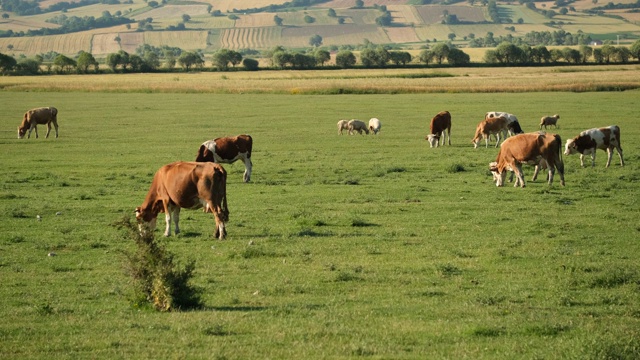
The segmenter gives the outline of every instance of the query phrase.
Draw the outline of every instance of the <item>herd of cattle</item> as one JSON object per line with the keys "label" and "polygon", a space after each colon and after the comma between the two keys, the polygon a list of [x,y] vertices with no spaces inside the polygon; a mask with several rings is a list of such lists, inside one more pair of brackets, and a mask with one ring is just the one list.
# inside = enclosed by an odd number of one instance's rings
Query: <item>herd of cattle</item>
{"label": "herd of cattle", "polygon": [[[252,167],[251,155],[253,141],[250,135],[240,135],[233,137],[226,137],[205,141],[199,148],[194,162],[179,161],[161,167],[155,174],[150,188],[142,205],[134,210],[141,232],[154,231],[159,212],[165,213],[166,226],[164,236],[171,236],[171,223],[175,224],[174,234],[179,234],[179,214],[181,208],[196,209],[201,208],[213,214],[216,224],[215,237],[223,240],[227,233],[225,225],[229,218],[226,191],[226,170],[218,163],[232,163],[241,159],[245,163],[244,182],[250,182]],[[531,133],[523,132],[515,115],[503,112],[488,112],[477,126],[472,142],[476,149],[482,138],[486,148],[492,135],[496,137],[496,147],[500,145],[501,135],[504,140],[495,161],[489,164],[496,186],[503,186],[508,172],[516,176],[515,186],[525,187],[522,164],[535,165],[533,182],[541,169],[548,169],[548,184],[552,184],[556,169],[564,186],[564,165],[561,158],[562,141],[559,135],[543,132],[541,127],[556,126],[560,115],[546,116],[541,119],[539,132]],[[565,155],[579,153],[582,167],[584,164],[584,155],[590,155],[594,167],[597,148],[608,152],[606,167],[610,166],[614,148],[618,152],[621,166],[625,166],[620,142],[620,127],[614,126],[585,130],[565,144]],[[18,131],[18,138],[29,137],[33,129],[38,138],[37,125],[48,125],[47,139],[53,124],[58,138],[57,109],[52,106],[27,110]],[[430,133],[426,138],[432,147],[439,147],[441,138],[443,147],[446,141],[451,145],[451,113],[443,111],[431,118]],[[380,119],[371,118],[368,125],[359,120],[339,120],[338,131],[341,136],[345,129],[351,136],[356,132],[377,134],[381,128]]]}

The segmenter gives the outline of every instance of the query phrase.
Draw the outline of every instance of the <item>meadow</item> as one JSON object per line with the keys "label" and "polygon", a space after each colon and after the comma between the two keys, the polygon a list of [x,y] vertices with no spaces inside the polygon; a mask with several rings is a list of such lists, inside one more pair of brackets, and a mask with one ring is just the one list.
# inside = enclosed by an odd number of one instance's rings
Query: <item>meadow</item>
{"label": "meadow", "polygon": [[[226,83],[227,91],[206,92],[206,81],[184,75],[137,77],[138,88],[124,76],[83,76],[76,87],[53,87],[55,77],[0,77],[2,112],[0,119],[0,210],[6,217],[0,226],[0,318],[0,357],[7,359],[148,358],[267,359],[297,358],[492,359],[501,358],[632,359],[640,357],[640,274],[639,263],[640,127],[637,120],[639,90],[607,92],[479,92],[401,93],[292,95],[279,89],[283,81],[318,83],[316,72],[298,72],[295,80],[282,72],[245,74],[265,78]],[[176,160],[193,160],[200,143],[213,137],[250,133],[254,140],[252,183],[242,183],[242,164],[227,165],[230,219],[226,241],[213,239],[214,219],[200,211],[183,210],[180,235],[160,239],[181,262],[196,260],[194,284],[203,290],[204,308],[162,314],[131,302],[131,283],[124,270],[125,254],[135,247],[115,224],[143,202],[155,170]],[[595,168],[580,168],[578,156],[565,156],[566,186],[529,181],[533,169],[525,167],[527,188],[496,187],[487,168],[498,152],[494,147],[474,149],[470,141],[477,123],[491,109],[516,113],[524,130],[536,132],[541,115],[561,114],[557,131],[564,141],[589,127],[620,125],[626,166],[622,167],[615,156],[609,169],[604,152],[598,151]],[[59,109],[60,138],[45,139],[42,126],[39,139],[16,139],[16,128],[26,108],[54,105]],[[452,146],[431,149],[425,139],[429,119],[440,110],[449,110],[453,116]],[[383,121],[380,135],[337,135],[336,121],[343,118],[375,118]],[[274,93],[240,91],[251,81],[259,84],[273,82]],[[372,80],[354,71],[341,74],[355,86]],[[599,74],[603,85],[617,72],[586,72]],[[520,82],[536,82],[522,68]],[[143,86],[145,81],[161,83],[162,79],[168,84]],[[211,84],[232,79],[207,78]]]}

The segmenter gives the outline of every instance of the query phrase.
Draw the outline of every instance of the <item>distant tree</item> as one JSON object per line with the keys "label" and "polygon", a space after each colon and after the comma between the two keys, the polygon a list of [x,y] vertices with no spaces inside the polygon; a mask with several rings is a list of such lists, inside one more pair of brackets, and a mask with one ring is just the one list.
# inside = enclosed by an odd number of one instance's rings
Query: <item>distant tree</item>
{"label": "distant tree", "polygon": [[356,63],[356,58],[354,54],[350,51],[348,50],[343,50],[339,52],[338,52],[336,56],[336,65],[342,68],[349,68],[353,67]]}
{"label": "distant tree", "polygon": [[595,62],[599,64],[602,64],[604,61],[604,56],[603,56],[601,48],[595,48],[593,51],[593,57]]}
{"label": "distant tree", "polygon": [[10,71],[14,69],[17,64],[17,61],[12,57],[11,56],[0,53],[0,69],[2,73],[5,73]]}
{"label": "distant tree", "polygon": [[631,56],[637,59],[640,60],[640,40],[636,40],[632,45],[630,48]]}
{"label": "distant tree", "polygon": [[375,21],[377,25],[382,26],[390,26],[392,22],[393,18],[390,12],[389,11],[385,11],[382,16],[376,18]]}
{"label": "distant tree", "polygon": [[193,52],[183,52],[180,56],[177,61],[179,65],[185,69],[185,71],[189,71],[193,67],[200,67],[204,64],[204,60],[202,58],[200,54]]}
{"label": "distant tree", "polygon": [[622,46],[618,46],[620,47],[617,47],[613,57],[616,61],[623,63],[627,63],[632,56],[632,54],[628,47]]}
{"label": "distant tree", "polygon": [[253,71],[258,70],[259,66],[259,61],[251,58],[244,58],[242,62],[243,66],[246,70]]}
{"label": "distant tree", "polygon": [[98,65],[98,63],[91,53],[86,52],[84,51],[80,51],[80,52],[77,59],[77,70],[83,73],[87,73],[89,68],[93,66],[97,71]]}
{"label": "distant tree", "polygon": [[235,20],[233,21],[240,19],[238,18],[240,17],[235,14],[230,14],[229,16],[228,14],[228,19],[233,20]]}
{"label": "distant tree", "polygon": [[337,17],[336,11],[332,8],[330,8],[329,10],[328,8],[327,15],[329,17]]}
{"label": "distant tree", "polygon": [[23,59],[19,60],[16,66],[18,70],[24,72],[35,75],[39,73],[40,71],[41,62],[36,59]]}
{"label": "distant tree", "polygon": [[221,49],[213,54],[213,65],[217,67],[220,70],[227,71],[230,63],[234,66],[240,63],[242,59],[242,55],[236,51],[225,49]]}
{"label": "distant tree", "polygon": [[562,60],[564,55],[560,49],[552,49],[549,51],[550,55],[550,62],[555,63],[561,60],[561,58]]}
{"label": "distant tree", "polygon": [[518,18],[517,21],[518,24],[523,24],[524,22],[523,18]]}
{"label": "distant tree", "polygon": [[183,22],[185,23],[189,22],[191,18],[190,15],[186,14],[183,14],[182,17]]}
{"label": "distant tree", "polygon": [[156,1],[151,0],[153,1],[148,1],[147,4],[149,7],[155,8],[159,6],[159,3]]}
{"label": "distant tree", "polygon": [[490,64],[494,64],[499,62],[497,55],[497,52],[494,50],[487,50],[484,55],[483,60],[484,62]]}
{"label": "distant tree", "polygon": [[470,60],[470,56],[463,51],[457,48],[453,47],[451,47],[447,55],[447,62],[452,65],[457,66],[461,66],[469,64]]}
{"label": "distant tree", "polygon": [[315,22],[315,18],[312,17],[308,15],[305,15],[303,19],[305,23],[310,24]]}
{"label": "distant tree", "polygon": [[123,71],[126,71],[128,66],[130,63],[130,54],[123,50],[119,50],[121,51],[118,51],[119,59],[119,64],[122,68]]}
{"label": "distant tree", "polygon": [[59,72],[69,72],[74,68],[76,67],[76,62],[72,59],[64,55],[59,54],[54,60],[54,64],[57,68]]}
{"label": "distant tree", "polygon": [[442,62],[447,56],[449,51],[449,47],[447,44],[443,43],[438,43],[433,47],[431,51],[433,55],[433,57],[438,64],[442,64]]}
{"label": "distant tree", "polygon": [[144,53],[143,58],[150,71],[154,71],[160,67],[160,60],[158,54],[152,51],[148,51]]}
{"label": "distant tree", "polygon": [[12,50],[14,49],[14,45],[12,44],[8,44],[7,47],[7,49],[11,51]]}
{"label": "distant tree", "polygon": [[578,51],[580,52],[581,56],[581,61],[582,63],[586,63],[588,60],[593,54],[593,48],[590,47],[586,45],[583,45],[579,47]]}
{"label": "distant tree", "polygon": [[317,62],[323,66],[325,62],[329,61],[330,59],[330,55],[329,51],[321,49],[319,49],[314,52],[314,56],[316,60],[316,64]]}
{"label": "distant tree", "polygon": [[613,46],[608,44],[605,44],[600,48],[604,62],[608,64],[611,60],[617,49]]}
{"label": "distant tree", "polygon": [[343,17],[339,17],[341,18],[338,18],[338,24],[342,24],[341,25],[345,23],[345,19]]}
{"label": "distant tree", "polygon": [[109,54],[108,54],[105,61],[106,61],[107,66],[114,72],[116,71],[117,67],[120,63],[120,55],[116,53],[111,53]]}
{"label": "distant tree", "polygon": [[406,65],[406,64],[411,62],[412,58],[411,54],[409,52],[403,51],[391,51],[393,52],[389,52],[389,57],[391,62],[392,62],[396,65]]}
{"label": "distant tree", "polygon": [[434,56],[433,52],[431,50],[427,49],[425,49],[419,54],[419,58],[420,62],[424,63],[428,65],[433,60]]}
{"label": "distant tree", "polygon": [[454,33],[449,33],[447,37],[448,37],[448,39],[452,41],[456,38],[456,34]]}
{"label": "distant tree", "polygon": [[355,3],[355,7],[358,8],[363,8],[364,6],[364,1],[362,0],[356,0]]}
{"label": "distant tree", "polygon": [[278,16],[279,15],[274,15],[274,23],[278,26],[282,26],[283,24],[283,19]]}
{"label": "distant tree", "polygon": [[7,13],[3,13],[2,16],[3,19],[7,19],[11,16]]}
{"label": "distant tree", "polygon": [[562,49],[563,58],[567,61],[567,62],[575,64],[579,64],[582,60],[582,56],[579,50],[574,49],[567,47],[566,47]]}
{"label": "distant tree", "polygon": [[278,51],[273,53],[272,59],[272,63],[276,66],[280,68],[286,68],[288,64],[292,64],[293,62],[293,55],[285,51]]}
{"label": "distant tree", "polygon": [[129,66],[131,70],[131,71],[136,72],[148,71],[148,69],[145,62],[144,61],[139,55],[135,54],[131,54],[129,57]]}
{"label": "distant tree", "polygon": [[309,45],[315,47],[321,46],[323,41],[323,38],[319,35],[316,34],[316,35],[311,36],[309,40]]}

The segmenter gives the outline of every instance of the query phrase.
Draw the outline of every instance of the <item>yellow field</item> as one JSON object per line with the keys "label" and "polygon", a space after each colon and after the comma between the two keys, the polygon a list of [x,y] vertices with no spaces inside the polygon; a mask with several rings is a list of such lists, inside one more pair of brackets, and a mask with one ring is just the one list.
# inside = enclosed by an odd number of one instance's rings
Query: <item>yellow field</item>
{"label": "yellow field", "polygon": [[150,17],[154,19],[154,21],[159,20],[175,19],[181,22],[182,18],[182,15],[186,14],[192,17],[197,16],[205,15],[209,16],[207,10],[207,5],[166,5],[154,9],[150,9],[149,11],[141,13],[137,18],[142,19]]}
{"label": "yellow field", "polygon": [[387,8],[391,14],[393,18],[393,23],[400,24],[419,24],[423,22],[416,10],[415,6],[401,5],[389,5]]}
{"label": "yellow field", "polygon": [[60,26],[56,24],[47,23],[42,20],[24,17],[18,18],[0,19],[0,30],[11,30],[15,32],[26,31],[31,29],[50,28],[56,28]]}
{"label": "yellow field", "polygon": [[278,5],[286,2],[290,0],[203,0],[199,2],[210,4],[213,6],[213,10],[219,10],[223,12],[230,12],[234,9],[241,10],[245,9],[258,8],[265,7],[272,4]]}
{"label": "yellow field", "polygon": [[26,37],[4,38],[0,38],[0,48],[4,54],[7,45],[13,45],[13,48],[9,54],[15,56],[23,54],[29,56],[37,54],[46,53],[53,51],[65,54],[76,54],[80,51],[91,51],[91,40],[93,36],[91,33],[76,33],[78,34],[42,36],[35,38]]}
{"label": "yellow field", "polygon": [[163,45],[174,47],[178,47],[184,50],[191,51],[207,48],[208,31],[163,31],[161,32],[144,32],[144,41],[150,45],[159,47]]}
{"label": "yellow field", "polygon": [[403,43],[420,42],[421,40],[416,33],[415,28],[409,27],[388,27],[384,29],[391,42],[396,43]]}
{"label": "yellow field", "polygon": [[237,19],[235,23],[235,27],[241,28],[242,27],[260,27],[273,26],[275,25],[274,18],[274,13],[258,13],[256,14],[240,15],[238,21]]}
{"label": "yellow field", "polygon": [[[151,74],[120,74],[95,76],[81,75],[14,77],[0,77],[0,88],[11,91],[34,91],[44,89],[51,91],[95,91],[118,92],[129,91],[227,93],[279,93],[298,94],[307,92],[314,93],[334,89],[349,89],[356,91],[381,90],[408,93],[450,92],[490,92],[573,91],[592,91],[597,85],[623,88],[640,87],[640,68],[635,65],[613,65],[596,67],[492,68],[414,69],[337,70],[333,71],[272,71],[219,73],[207,72]],[[454,77],[407,78],[402,76],[419,74],[435,75],[448,73]]]}
{"label": "yellow field", "polygon": [[[355,0],[334,0],[327,2],[316,5],[319,7],[322,7],[338,9],[349,8],[354,7],[355,3]],[[364,6],[367,7],[372,7],[375,5],[387,5],[385,6],[394,5],[403,5],[407,3],[407,0],[363,0]]]}
{"label": "yellow field", "polygon": [[236,50],[241,49],[248,49],[269,48],[281,43],[281,34],[282,28],[273,26],[274,27],[252,28],[235,28],[223,30],[220,39],[220,47],[223,48]]}

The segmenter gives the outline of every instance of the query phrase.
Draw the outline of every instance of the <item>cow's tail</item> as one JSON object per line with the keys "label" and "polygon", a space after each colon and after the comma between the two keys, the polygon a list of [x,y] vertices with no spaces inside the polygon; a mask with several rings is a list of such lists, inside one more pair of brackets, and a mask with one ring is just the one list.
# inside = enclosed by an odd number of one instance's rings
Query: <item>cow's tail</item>
{"label": "cow's tail", "polygon": [[564,166],[562,154],[562,140],[559,134],[554,134],[557,152],[557,160],[556,167],[561,175],[564,176]]}
{"label": "cow's tail", "polygon": [[247,151],[247,157],[250,158],[251,158],[252,148],[253,141],[251,136],[248,134],[246,134],[247,138],[248,138]]}

